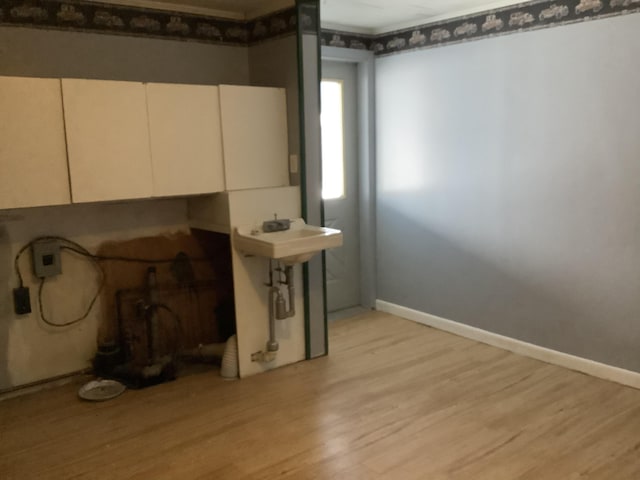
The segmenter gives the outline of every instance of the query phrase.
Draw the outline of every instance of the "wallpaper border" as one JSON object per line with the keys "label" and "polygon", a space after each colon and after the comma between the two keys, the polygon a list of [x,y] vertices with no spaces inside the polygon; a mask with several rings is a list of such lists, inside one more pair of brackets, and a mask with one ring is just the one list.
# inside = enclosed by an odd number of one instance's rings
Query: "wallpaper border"
{"label": "wallpaper border", "polygon": [[295,6],[247,21],[237,20],[178,12],[83,1],[84,0],[0,0],[0,26],[10,26],[49,29],[176,40],[235,46],[247,46],[271,39],[296,34],[297,16]]}
{"label": "wallpaper border", "polygon": [[[0,0],[0,26],[11,26],[50,29],[188,41],[234,46],[247,46],[271,39],[296,34],[298,19],[295,6],[248,21],[237,20],[178,12],[74,0]],[[438,22],[430,23],[377,35],[368,35],[322,28],[320,39],[321,45],[372,51],[379,56],[458,43],[502,35],[640,12],[640,0],[535,0],[510,6]],[[303,15],[303,30],[312,30],[318,19],[311,15]]]}
{"label": "wallpaper border", "polygon": [[378,56],[388,55],[420,49],[431,48],[513,33],[552,27],[566,24],[640,12],[640,0],[536,0],[437,22],[430,23],[377,35],[365,35],[335,30],[322,30],[321,45],[346,48],[371,50]]}

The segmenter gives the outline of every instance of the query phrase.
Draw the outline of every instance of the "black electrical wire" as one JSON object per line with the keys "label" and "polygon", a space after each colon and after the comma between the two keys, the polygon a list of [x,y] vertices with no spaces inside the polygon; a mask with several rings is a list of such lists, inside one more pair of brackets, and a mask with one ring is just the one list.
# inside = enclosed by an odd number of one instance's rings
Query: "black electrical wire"
{"label": "black electrical wire", "polygon": [[33,240],[22,247],[14,259],[14,266],[19,282],[19,286],[21,289],[24,285],[22,276],[19,267],[19,260],[23,253],[32,245],[38,240],[36,239],[37,240]]}
{"label": "black electrical wire", "polygon": [[[81,316],[73,320],[62,323],[55,323],[46,318],[44,312],[42,294],[47,277],[41,278],[38,290],[38,302],[40,318],[46,324],[52,327],[56,327],[61,328],[70,326],[78,323],[87,318],[99,296],[100,293],[105,283],[105,275],[103,270],[99,264],[94,261],[94,264],[100,273],[101,277],[99,285],[87,308]],[[34,239],[29,242],[20,249],[14,260],[14,264],[20,287],[24,287],[23,278],[19,266],[19,261],[23,253],[35,243],[42,241],[54,240],[72,245],[76,251],[91,255],[86,249],[79,244],[66,238],[58,236],[42,236]],[[68,247],[60,247],[63,248],[70,248]]]}
{"label": "black electrical wire", "polygon": [[23,278],[19,266],[19,261],[21,257],[27,249],[31,247],[36,243],[41,241],[56,240],[62,242],[68,243],[78,250],[84,252],[89,255],[92,255],[86,249],[79,244],[73,241],[63,237],[57,236],[40,236],[30,241],[21,248],[14,259],[14,265],[17,277],[19,281],[20,287],[24,286]]}
{"label": "black electrical wire", "polygon": [[[138,263],[148,264],[171,263],[176,261],[175,257],[168,259],[151,259],[134,257],[114,256],[95,255],[85,251],[70,247],[65,246],[61,246],[61,249],[68,250],[83,256],[99,261],[114,261]],[[206,262],[211,260],[210,258],[200,257],[193,258],[189,257],[189,261],[193,261]]]}
{"label": "black electrical wire", "polygon": [[55,323],[49,320],[45,317],[44,312],[42,297],[43,288],[46,280],[46,278],[41,278],[38,291],[38,302],[41,320],[46,324],[53,327],[60,327],[58,328],[67,327],[76,324],[87,318],[99,296],[105,283],[105,278],[103,270],[99,269],[101,273],[101,280],[98,287],[87,308],[83,314],[76,319],[62,323]]}
{"label": "black electrical wire", "polygon": [[[169,306],[163,303],[154,303],[149,305],[145,305],[144,307],[146,318],[148,319],[157,314],[161,310],[167,311],[175,327],[175,341],[174,350],[171,355],[174,361],[179,355],[183,339],[184,333],[181,320],[178,314],[173,311]],[[152,340],[148,340],[149,346]]]}
{"label": "black electrical wire", "polygon": [[[76,324],[87,318],[98,298],[104,286],[106,280],[104,271],[99,262],[102,261],[116,261],[153,264],[158,263],[171,263],[175,261],[175,258],[169,259],[150,259],[131,257],[94,255],[81,245],[67,238],[58,236],[41,236],[30,241],[21,248],[14,259],[14,265],[20,288],[24,286],[24,282],[19,265],[19,261],[24,252],[34,244],[41,241],[54,240],[61,242],[60,249],[70,251],[82,256],[91,260],[100,273],[101,277],[99,285],[87,308],[81,316],[76,319],[67,322],[59,323],[54,323],[45,317],[43,307],[42,294],[46,278],[42,278],[39,285],[38,294],[38,301],[40,317],[43,322],[49,326],[62,328]],[[165,305],[159,305],[173,316],[179,330],[181,326],[179,317]],[[205,258],[197,258],[193,259],[189,258],[190,261],[208,261],[211,259]]]}

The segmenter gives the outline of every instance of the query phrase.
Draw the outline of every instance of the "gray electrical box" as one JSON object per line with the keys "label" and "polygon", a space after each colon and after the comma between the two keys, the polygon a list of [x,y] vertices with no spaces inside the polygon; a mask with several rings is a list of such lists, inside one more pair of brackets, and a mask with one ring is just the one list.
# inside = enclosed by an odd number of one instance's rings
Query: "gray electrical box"
{"label": "gray electrical box", "polygon": [[33,267],[35,275],[40,278],[52,277],[62,273],[60,255],[60,246],[58,240],[43,240],[35,242],[32,246],[32,251]]}

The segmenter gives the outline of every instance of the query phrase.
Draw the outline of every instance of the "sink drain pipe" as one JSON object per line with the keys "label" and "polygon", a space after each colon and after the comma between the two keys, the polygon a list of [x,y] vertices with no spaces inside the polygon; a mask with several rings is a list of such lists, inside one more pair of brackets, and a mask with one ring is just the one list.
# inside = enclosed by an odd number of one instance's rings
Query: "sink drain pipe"
{"label": "sink drain pipe", "polygon": [[290,318],[295,316],[295,290],[294,283],[293,266],[289,265],[285,267],[285,283],[288,287],[289,307],[288,311],[286,313],[286,318]]}
{"label": "sink drain pipe", "polygon": [[293,266],[285,266],[284,271],[282,268],[274,269],[278,272],[284,272],[285,278],[284,282],[279,282],[280,284],[287,285],[288,301],[288,305],[279,287],[273,282],[273,274],[274,270],[270,262],[269,275],[269,283],[265,284],[269,287],[268,294],[269,328],[269,337],[267,342],[265,351],[254,352],[251,356],[252,361],[267,363],[275,360],[279,348],[279,344],[276,338],[276,320],[283,320],[295,316],[295,294]]}
{"label": "sink drain pipe", "polygon": [[278,287],[272,285],[269,290],[269,339],[267,343],[266,348],[267,352],[277,352],[279,348],[279,345],[276,339],[275,326],[276,315],[274,313],[274,301],[278,302],[277,301],[277,296],[281,295]]}

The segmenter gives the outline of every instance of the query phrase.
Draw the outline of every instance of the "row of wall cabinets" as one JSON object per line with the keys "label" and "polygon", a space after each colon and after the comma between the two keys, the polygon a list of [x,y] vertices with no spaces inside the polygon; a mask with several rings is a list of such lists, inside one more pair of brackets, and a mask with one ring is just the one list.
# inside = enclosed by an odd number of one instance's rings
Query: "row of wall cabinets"
{"label": "row of wall cabinets", "polygon": [[158,197],[193,195],[246,189],[289,185],[285,89],[262,87],[167,84],[75,79],[0,77],[0,209]]}

